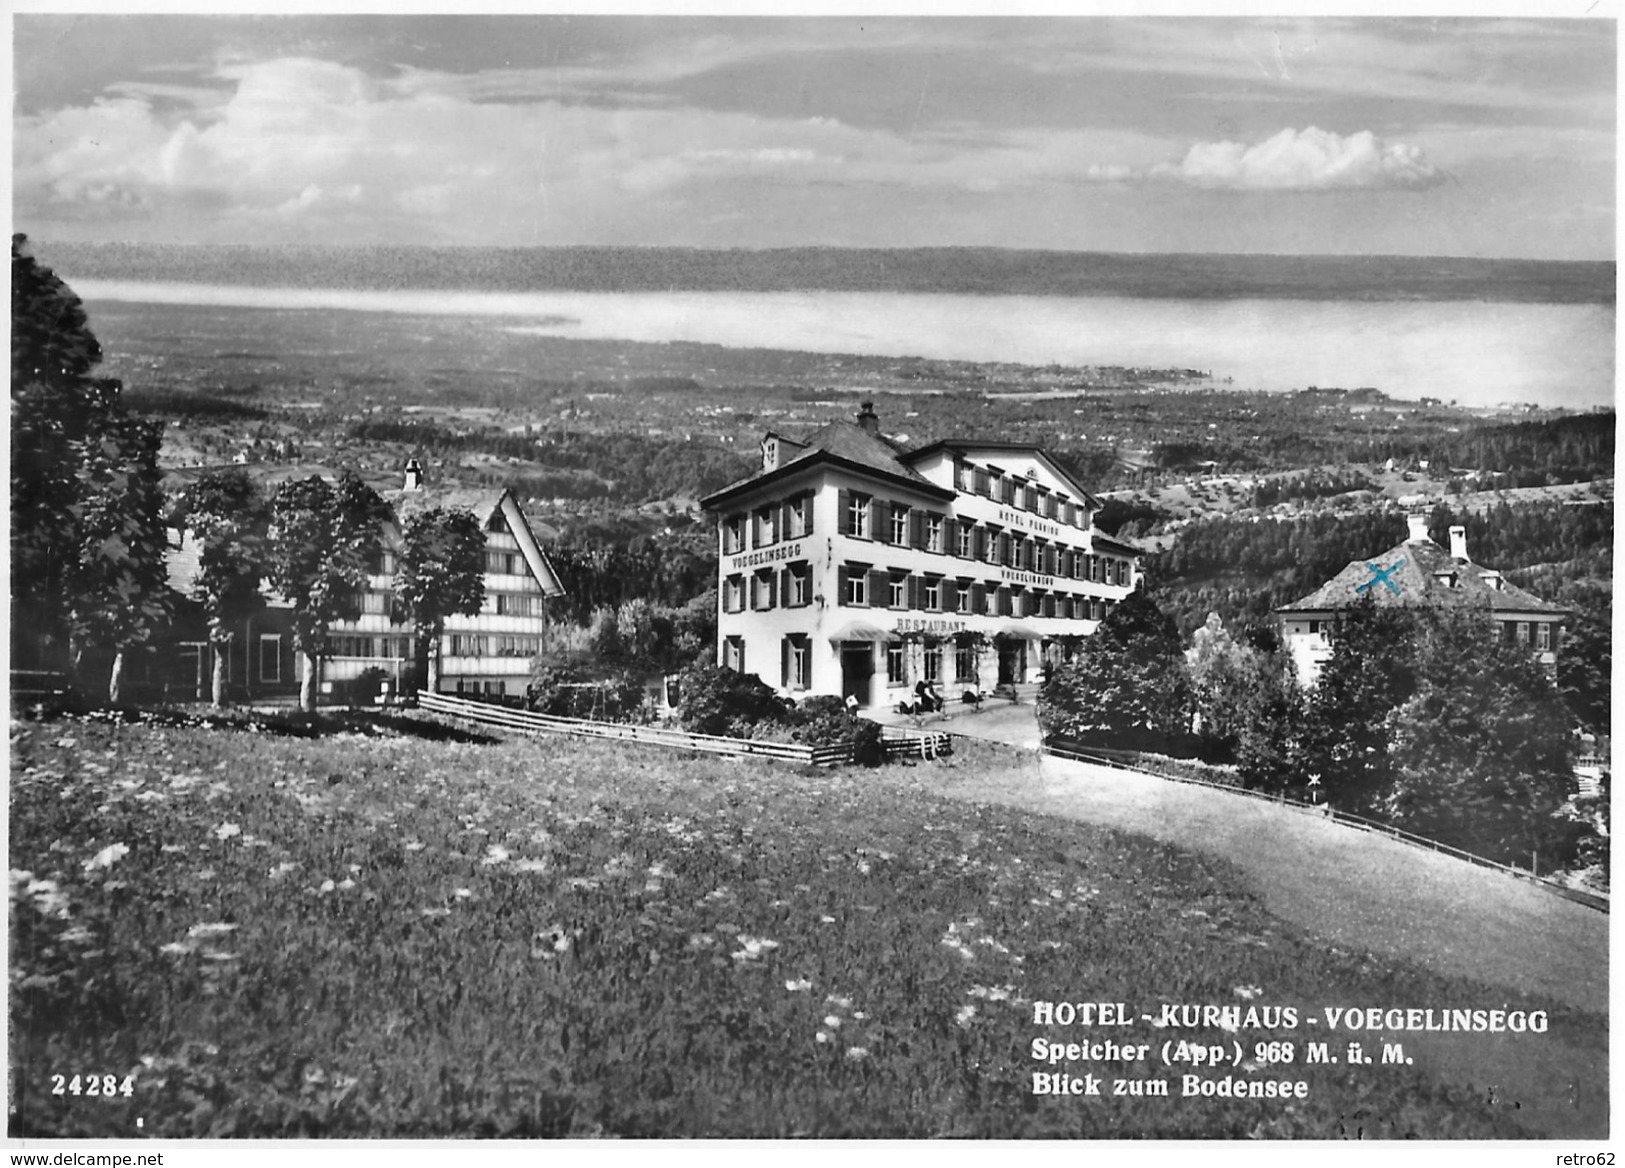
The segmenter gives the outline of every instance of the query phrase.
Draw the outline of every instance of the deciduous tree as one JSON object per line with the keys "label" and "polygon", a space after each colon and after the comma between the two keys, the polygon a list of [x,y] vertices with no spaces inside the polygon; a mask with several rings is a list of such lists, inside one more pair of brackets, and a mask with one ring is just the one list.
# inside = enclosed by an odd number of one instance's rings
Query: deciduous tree
{"label": "deciduous tree", "polygon": [[413,622],[428,693],[438,692],[442,639],[446,619],[453,615],[477,615],[484,600],[484,562],[485,538],[478,519],[468,510],[432,508],[411,516],[403,530],[394,590]]}
{"label": "deciduous tree", "polygon": [[214,707],[224,705],[226,651],[235,628],[265,606],[259,586],[263,576],[269,515],[265,497],[255,482],[240,467],[206,472],[186,490],[182,502],[184,525],[198,546],[199,572],[194,585],[194,598],[202,605],[207,619],[213,660],[211,694]]}

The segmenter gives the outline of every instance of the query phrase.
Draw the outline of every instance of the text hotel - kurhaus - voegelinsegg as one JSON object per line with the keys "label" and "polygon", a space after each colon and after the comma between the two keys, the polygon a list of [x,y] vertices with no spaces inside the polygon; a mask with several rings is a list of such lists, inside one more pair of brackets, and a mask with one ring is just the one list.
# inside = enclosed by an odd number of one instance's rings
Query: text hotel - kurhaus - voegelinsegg
{"label": "text hotel - kurhaus - voegelinsegg", "polygon": [[855,422],[831,422],[800,443],[771,432],[763,439],[760,471],[705,498],[701,504],[717,518],[720,539],[718,657],[721,665],[756,675],[788,696],[852,695],[870,709],[911,698],[917,681],[930,680],[949,701],[966,690],[1035,684],[1043,661],[1067,655],[1139,581],[1138,550],[1091,527],[1101,503],[1039,448],[1005,441],[944,440],[911,449],[883,435],[871,403],[865,402]]}

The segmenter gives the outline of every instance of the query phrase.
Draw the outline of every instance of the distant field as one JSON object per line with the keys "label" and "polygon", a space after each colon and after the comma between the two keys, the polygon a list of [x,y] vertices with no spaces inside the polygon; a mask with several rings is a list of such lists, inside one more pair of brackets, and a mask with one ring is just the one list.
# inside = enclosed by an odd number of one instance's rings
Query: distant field
{"label": "distant field", "polygon": [[[1266,914],[1229,867],[1164,845],[1082,824],[938,799],[930,788],[992,763],[981,757],[873,771],[814,771],[588,742],[459,743],[348,734],[316,741],[200,728],[62,720],[17,727],[11,757],[13,1136],[674,1136],[1458,1138],[1530,1135],[1484,1092],[1440,1085],[1425,1066],[1306,1063],[1307,1031],[1269,1023],[1167,1025],[1162,1004],[1265,1007],[1385,1004],[1549,1009],[1554,1040],[1595,1047],[1606,1027],[1573,1010],[1315,942]],[[1033,1038],[1201,1043],[1240,1053],[1218,1069],[1178,1061],[1033,1063]],[[1172,1084],[1171,1097],[1041,1098],[1030,1090],[1039,1068]],[[1124,1002],[1131,1017],[1110,1032],[1035,1023],[1035,1001]],[[1185,1073],[1207,1080],[1307,1082],[1307,1098],[1285,1101],[1181,1095]],[[110,1099],[51,1091],[56,1068],[94,1068],[119,1080]]]}
{"label": "distant field", "polygon": [[1183,299],[1470,300],[1560,304],[1612,304],[1616,290],[1613,263],[1396,257],[1163,255],[1006,250],[987,248],[713,250],[585,247],[529,249],[360,247],[350,248],[71,244],[32,241],[36,256],[68,277],[306,288],[627,291],[877,291],[1085,297],[1110,296]]}

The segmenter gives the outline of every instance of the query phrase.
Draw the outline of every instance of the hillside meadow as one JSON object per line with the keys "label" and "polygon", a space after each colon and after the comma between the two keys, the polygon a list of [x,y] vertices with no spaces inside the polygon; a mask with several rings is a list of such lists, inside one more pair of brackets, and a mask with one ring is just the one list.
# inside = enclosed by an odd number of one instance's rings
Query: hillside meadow
{"label": "hillside meadow", "polygon": [[[1564,1008],[1315,943],[1263,912],[1227,866],[1144,839],[933,793],[1014,757],[991,747],[931,763],[826,771],[573,740],[462,741],[408,719],[311,738],[170,719],[94,716],[14,721],[11,747],[12,1137],[1041,1137],[1504,1138],[1530,1135],[1484,1090],[1439,1084],[1422,1066],[1272,1064],[1303,1029],[1168,1028],[1141,1018],[1113,1033],[1034,1023],[1035,1001],[1118,1001],[1155,1018],[1163,1004],[1320,1007],[1376,1004],[1547,1009],[1554,1040],[1596,1042],[1598,1021]],[[1171,1098],[1034,1095],[1034,1070],[1169,1081]],[[1034,1063],[1028,1051],[1034,1038],[1151,1043],[1150,1064]],[[1305,1099],[1180,1098],[1181,1077],[1193,1071],[1212,1079],[1307,1081]],[[1164,1066],[1154,1053],[1167,1038],[1242,1046],[1237,1066]],[[50,1079],[53,1071],[95,1077],[95,1093]]]}

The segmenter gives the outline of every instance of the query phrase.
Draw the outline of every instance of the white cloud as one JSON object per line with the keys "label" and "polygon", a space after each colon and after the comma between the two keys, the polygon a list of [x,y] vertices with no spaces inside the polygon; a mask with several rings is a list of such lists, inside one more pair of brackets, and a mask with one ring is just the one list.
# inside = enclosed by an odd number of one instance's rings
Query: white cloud
{"label": "white cloud", "polygon": [[1417,146],[1384,142],[1367,130],[1344,136],[1310,126],[1302,132],[1289,128],[1254,146],[1228,141],[1195,144],[1179,164],[1162,164],[1152,168],[1150,177],[1168,179],[1204,188],[1245,190],[1310,191],[1357,188],[1418,188],[1436,184],[1444,178]]}

